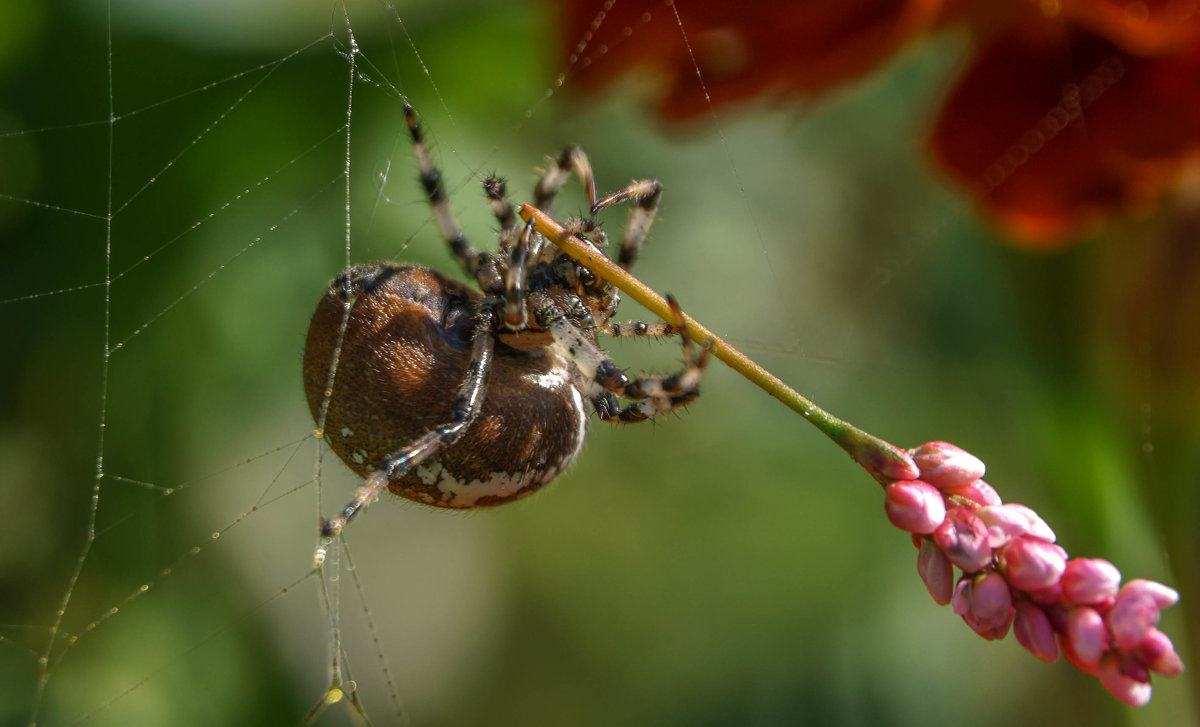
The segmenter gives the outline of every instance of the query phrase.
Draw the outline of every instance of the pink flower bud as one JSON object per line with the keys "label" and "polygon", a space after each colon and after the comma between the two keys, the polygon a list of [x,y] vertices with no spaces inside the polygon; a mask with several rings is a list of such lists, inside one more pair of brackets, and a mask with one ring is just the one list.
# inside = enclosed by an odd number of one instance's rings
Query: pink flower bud
{"label": "pink flower bud", "polygon": [[1055,637],[1055,633],[1049,618],[1042,609],[1030,601],[1023,600],[1017,603],[1013,627],[1016,637],[1021,644],[1037,657],[1051,663],[1055,662],[1059,656],[1059,650]]}
{"label": "pink flower bud", "polygon": [[1130,596],[1136,594],[1149,597],[1160,610],[1168,608],[1176,604],[1180,598],[1177,591],[1161,583],[1144,579],[1134,579],[1125,584],[1118,593],[1118,598]]}
{"label": "pink flower bud", "polygon": [[1074,603],[1085,605],[1096,605],[1116,596],[1121,578],[1119,570],[1111,563],[1102,559],[1075,558],[1068,562],[1062,577],[1063,594]]}
{"label": "pink flower bud", "polygon": [[994,640],[1002,638],[1006,635],[1013,620],[1013,611],[1012,595],[1007,584],[999,574],[993,571],[974,576],[965,576],[959,581],[952,598],[952,605],[954,612],[960,615],[969,626],[985,639]]}
{"label": "pink flower bud", "polygon": [[1059,641],[1062,652],[1068,661],[1081,670],[1093,676],[1098,676],[1098,664],[1094,662],[1090,663],[1085,661],[1077,654],[1071,641],[1064,633],[1063,631],[1059,631],[1060,636]]}
{"label": "pink flower bud", "polygon": [[849,443],[842,445],[852,458],[875,476],[880,477],[884,480],[899,480],[906,481],[919,479],[919,470],[908,452],[888,443],[870,438],[870,441],[864,440],[857,444]]}
{"label": "pink flower bud", "polygon": [[1182,672],[1184,667],[1169,638],[1159,630],[1152,628],[1144,639],[1134,652],[1138,660],[1151,670],[1172,678]]}
{"label": "pink flower bud", "polygon": [[1149,683],[1151,678],[1150,672],[1145,665],[1141,663],[1133,652],[1117,652],[1118,662],[1121,673],[1130,678],[1140,682]]}
{"label": "pink flower bud", "polygon": [[1114,652],[1110,652],[1101,659],[1097,674],[1103,686],[1114,696],[1130,706],[1137,707],[1144,706],[1151,699],[1151,687],[1149,683],[1133,679],[1121,672],[1118,654]]}
{"label": "pink flower bud", "polygon": [[998,552],[998,565],[1012,587],[1024,591],[1034,591],[1052,586],[1061,578],[1066,566],[1065,552],[1058,546],[1028,537],[1019,537],[1010,541],[1008,545]]}
{"label": "pink flower bud", "polygon": [[885,507],[889,520],[897,527],[910,532],[929,535],[945,519],[946,511],[944,501],[940,492],[931,485],[920,480],[891,482],[885,489]]}
{"label": "pink flower bud", "polygon": [[1097,665],[1100,658],[1108,647],[1108,636],[1103,619],[1099,613],[1087,606],[1078,606],[1068,611],[1066,634],[1080,660],[1090,665]]}
{"label": "pink flower bud", "polygon": [[981,478],[985,471],[985,464],[975,456],[952,444],[940,441],[924,443],[910,451],[914,461],[920,472],[921,479],[943,490],[964,485]]}
{"label": "pink flower bud", "polygon": [[1004,506],[1010,509],[1023,514],[1027,520],[1029,525],[1028,536],[1053,544],[1056,540],[1056,535],[1044,520],[1032,509],[1024,505],[1015,503],[1011,503]]}
{"label": "pink flower bud", "polygon": [[976,480],[967,484],[943,490],[945,496],[958,496],[976,503],[981,506],[996,506],[1001,505],[1003,501],[997,492],[987,483],[982,480]]}
{"label": "pink flower bud", "polygon": [[918,470],[915,465],[911,461],[901,460],[889,460],[878,462],[875,470],[884,477],[888,479],[903,480],[914,480],[918,478]]}
{"label": "pink flower bud", "polygon": [[1060,581],[1048,586],[1049,587],[1026,592],[1031,600],[1040,605],[1045,607],[1052,606],[1059,604],[1063,597],[1063,589]]}
{"label": "pink flower bud", "polygon": [[870,474],[881,482],[897,480],[915,480],[919,478],[919,470],[907,451],[859,431],[856,435],[840,438],[838,442],[852,459],[866,469]]}
{"label": "pink flower bud", "polygon": [[1115,643],[1119,649],[1128,650],[1138,647],[1159,622],[1160,608],[1152,594],[1143,589],[1129,588],[1133,581],[1120,591],[1112,607],[1106,615],[1106,620],[1111,630]]}
{"label": "pink flower bud", "polygon": [[973,573],[983,569],[991,562],[992,552],[988,542],[988,529],[971,508],[960,506],[947,511],[945,519],[933,533],[933,540],[952,562],[967,573]]}
{"label": "pink flower bud", "polygon": [[924,537],[918,557],[918,571],[921,578],[930,594],[938,605],[945,605],[950,603],[953,590],[953,568],[949,559],[941,549],[930,539]]}
{"label": "pink flower bud", "polygon": [[1023,505],[1013,503],[997,506],[989,506],[978,509],[977,514],[989,528],[991,548],[999,548],[1014,538],[1027,536],[1050,543],[1054,542],[1056,536],[1046,523],[1031,509]]}

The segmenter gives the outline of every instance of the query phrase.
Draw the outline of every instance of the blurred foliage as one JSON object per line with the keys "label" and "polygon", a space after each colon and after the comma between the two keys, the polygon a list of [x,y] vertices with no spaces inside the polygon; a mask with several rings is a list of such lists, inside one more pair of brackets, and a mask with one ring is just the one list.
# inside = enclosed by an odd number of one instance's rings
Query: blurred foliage
{"label": "blurred foliage", "polygon": [[[6,259],[0,309],[9,354],[0,359],[0,502],[12,520],[0,533],[0,724],[26,724],[41,653],[88,531],[98,452],[103,454],[94,540],[67,606],[39,724],[296,724],[328,685],[329,622],[309,570],[318,514],[341,506],[356,483],[333,457],[320,458],[300,386],[299,363],[309,312],[346,257],[347,31],[338,5],[284,2],[179,4],[113,2],[110,47],[102,3],[48,4],[5,29],[15,51],[0,54],[0,219]],[[1194,456],[1185,429],[1152,429],[1151,399],[1114,397],[1092,286],[1107,249],[1098,242],[1053,258],[1031,258],[999,245],[927,170],[919,148],[930,107],[961,60],[953,40],[930,45],[820,107],[721,115],[678,136],[646,116],[636,79],[591,100],[548,93],[562,65],[547,41],[551,20],[541,4],[428,3],[392,12],[366,1],[349,7],[361,74],[354,79],[349,156],[351,260],[401,259],[451,267],[414,181],[397,88],[421,111],[465,230],[482,247],[494,236],[478,180],[497,170],[517,197],[535,181],[535,167],[569,141],[585,145],[603,190],[649,174],[665,182],[665,201],[638,270],[641,277],[831,411],[902,446],[948,438],[984,458],[1003,497],[1038,508],[1072,553],[1110,558],[1127,574],[1173,582],[1143,483],[1195,470],[1149,470],[1143,447],[1169,443]],[[682,415],[634,427],[597,426],[579,463],[533,500],[485,513],[446,513],[384,500],[347,530],[356,568],[339,579],[346,659],[375,724],[395,722],[388,689],[398,692],[414,724],[788,724],[924,725],[1001,724],[1175,725],[1195,722],[1188,680],[1159,681],[1151,706],[1133,713],[1072,667],[1039,663],[1014,642],[984,643],[923,591],[909,540],[886,523],[876,485],[815,431],[727,370],[712,366],[701,399]],[[677,364],[675,342],[610,345],[622,365],[668,371]],[[1165,624],[1190,663],[1181,608]],[[318,724],[351,724],[347,711],[334,706]],[[582,210],[582,194],[571,188],[559,211]]]}

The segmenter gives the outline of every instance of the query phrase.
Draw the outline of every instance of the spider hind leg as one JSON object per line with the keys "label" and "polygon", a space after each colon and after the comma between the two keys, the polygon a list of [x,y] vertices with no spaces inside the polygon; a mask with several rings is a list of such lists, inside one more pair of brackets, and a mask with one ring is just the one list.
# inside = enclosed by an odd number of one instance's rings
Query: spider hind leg
{"label": "spider hind leg", "polygon": [[460,385],[449,421],[427,431],[405,447],[386,456],[377,468],[357,490],[353,498],[338,515],[321,523],[321,535],[326,544],[330,542],[361,509],[375,500],[391,481],[399,479],[455,443],[475,420],[482,406],[493,355],[494,339],[491,329],[494,316],[492,308],[484,304],[476,317],[471,356],[466,375]]}

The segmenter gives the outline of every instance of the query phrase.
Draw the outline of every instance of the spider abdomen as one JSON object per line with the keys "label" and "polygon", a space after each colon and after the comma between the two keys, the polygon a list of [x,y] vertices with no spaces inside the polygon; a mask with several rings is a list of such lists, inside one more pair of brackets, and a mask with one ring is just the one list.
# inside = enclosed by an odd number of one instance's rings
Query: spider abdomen
{"label": "spider abdomen", "polygon": [[[356,473],[365,478],[388,457],[452,417],[457,391],[471,362],[472,306],[480,294],[422,266],[379,265],[351,268],[335,279],[312,317],[305,348],[304,377],[306,396],[315,420],[319,421],[324,408],[324,436],[331,449]],[[530,494],[562,471],[579,453],[586,431],[588,411],[578,371],[550,345],[520,351],[497,341],[482,405],[473,422],[453,445],[387,484],[391,492],[418,502],[452,508],[480,507],[503,503]],[[331,365],[340,341],[336,367]]]}

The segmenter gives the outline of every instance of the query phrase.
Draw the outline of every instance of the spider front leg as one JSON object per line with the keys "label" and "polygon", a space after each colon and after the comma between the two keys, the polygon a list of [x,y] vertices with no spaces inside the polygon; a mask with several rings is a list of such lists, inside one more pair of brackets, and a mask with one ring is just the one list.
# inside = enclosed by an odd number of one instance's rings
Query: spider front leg
{"label": "spider front leg", "polygon": [[483,187],[494,216],[501,227],[501,232],[508,232],[514,230],[518,224],[513,206],[507,195],[507,184],[504,179],[496,176],[488,176],[483,182]]}
{"label": "spider front leg", "polygon": [[612,194],[593,204],[591,210],[593,214],[611,205],[626,201],[635,201],[636,205],[631,212],[623,234],[621,246],[617,262],[626,270],[631,270],[636,261],[638,254],[652,224],[661,198],[662,186],[658,180],[648,179],[633,182],[624,189]]}
{"label": "spider front leg", "polygon": [[504,318],[504,328],[511,331],[520,331],[528,328],[528,316],[526,303],[525,282],[526,267],[530,256],[530,240],[534,234],[534,224],[532,220],[522,228],[516,244],[511,248],[509,263],[504,275],[505,293]]}
{"label": "spider front leg", "polygon": [[537,184],[534,191],[534,206],[553,217],[553,202],[556,195],[573,171],[577,173],[585,189],[589,206],[594,208],[597,203],[594,176],[588,158],[581,148],[575,145],[568,145],[547,169]]}
{"label": "spider front leg", "polygon": [[413,149],[419,168],[420,180],[425,191],[441,236],[449,245],[452,253],[467,274],[471,275],[485,292],[497,292],[501,287],[500,275],[494,257],[475,248],[467,240],[459,227],[446,195],[441,173],[433,162],[414,110],[411,106],[406,104],[404,108],[405,117],[413,143]]}
{"label": "spider front leg", "polygon": [[482,304],[475,318],[471,355],[464,380],[460,384],[450,420],[424,433],[409,445],[386,456],[376,470],[372,472],[350,501],[336,517],[321,522],[321,534],[326,544],[336,537],[359,510],[373,501],[387,488],[390,481],[399,479],[456,442],[476,418],[483,402],[487,379],[491,368],[494,344],[492,332],[494,317],[493,302],[487,301]]}

